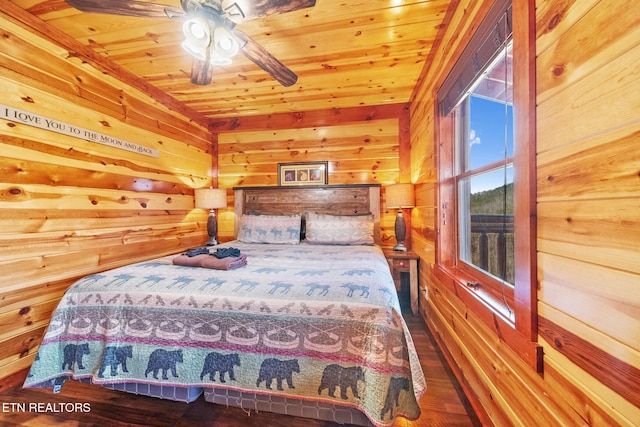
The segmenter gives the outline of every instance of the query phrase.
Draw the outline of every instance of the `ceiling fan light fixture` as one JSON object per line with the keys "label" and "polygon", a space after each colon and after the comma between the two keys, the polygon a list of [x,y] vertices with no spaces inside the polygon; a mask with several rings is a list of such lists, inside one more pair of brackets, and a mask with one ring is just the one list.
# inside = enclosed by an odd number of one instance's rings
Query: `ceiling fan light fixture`
{"label": "ceiling fan light fixture", "polygon": [[231,58],[225,57],[218,55],[212,48],[212,53],[210,58],[210,62],[212,65],[221,66],[233,64]]}
{"label": "ceiling fan light fixture", "polygon": [[181,45],[184,50],[192,56],[202,61],[206,61],[207,49],[203,48],[196,46],[193,45],[186,40],[184,41],[183,41]]}
{"label": "ceiling fan light fixture", "polygon": [[186,42],[190,43],[191,45],[203,48],[208,47],[211,42],[211,29],[208,22],[204,19],[199,17],[194,17],[184,22],[183,27],[183,32],[186,38]]}
{"label": "ceiling fan light fixture", "polygon": [[[100,13],[123,16],[178,19],[183,20],[183,31],[185,39],[181,46],[191,55],[195,57],[192,67],[191,80],[194,84],[203,85],[211,83],[211,60],[228,63],[234,55],[241,51],[244,56],[270,75],[285,87],[293,85],[298,79],[297,75],[262,46],[241,31],[235,28],[236,24],[252,19],[290,12],[315,6],[316,0],[179,0],[181,8],[160,3],[152,3],[147,0],[115,0],[108,2],[101,0],[65,0],[73,7],[83,12],[92,13]],[[218,37],[219,41],[215,44],[213,34],[217,27],[223,28]]]}
{"label": "ceiling fan light fixture", "polygon": [[238,42],[228,30],[223,27],[218,26],[214,29],[213,40],[213,50],[217,56],[229,59],[234,56],[238,53],[240,47]]}

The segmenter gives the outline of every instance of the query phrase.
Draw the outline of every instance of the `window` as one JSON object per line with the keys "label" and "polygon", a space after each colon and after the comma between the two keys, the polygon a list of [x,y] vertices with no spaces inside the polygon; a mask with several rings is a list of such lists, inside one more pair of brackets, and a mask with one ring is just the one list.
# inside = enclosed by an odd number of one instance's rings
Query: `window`
{"label": "window", "polygon": [[514,197],[513,190],[514,167],[513,162],[513,125],[511,41],[507,40],[496,58],[474,83],[473,87],[451,113],[454,124],[454,177],[456,184],[456,194],[458,238],[458,256],[455,263],[473,278],[472,283],[482,287],[491,294],[491,298],[500,301],[506,316],[513,320],[514,247],[513,216]]}
{"label": "window", "polygon": [[[528,0],[514,0],[524,5],[518,9],[522,15],[513,17],[511,1],[500,0],[490,9],[438,92],[439,192],[440,213],[437,262],[439,271],[451,278],[454,285],[460,288],[456,294],[534,368],[540,371],[542,354],[536,340],[535,222],[532,213],[535,205],[534,168],[534,148],[535,105],[532,63],[534,59],[533,37],[528,30],[532,24],[533,7]],[[511,24],[514,20],[521,23],[521,28]]]}

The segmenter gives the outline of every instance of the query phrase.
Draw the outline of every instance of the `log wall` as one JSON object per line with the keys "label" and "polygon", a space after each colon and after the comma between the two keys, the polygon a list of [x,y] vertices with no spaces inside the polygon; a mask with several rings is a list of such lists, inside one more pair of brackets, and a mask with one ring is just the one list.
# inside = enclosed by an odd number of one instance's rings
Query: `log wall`
{"label": "log wall", "polygon": [[[487,2],[462,1],[449,11],[450,29],[441,33],[441,46],[415,92],[411,108],[411,177],[417,184],[418,207],[412,211],[414,248],[421,254],[422,313],[444,350],[486,425],[554,425],[631,426],[640,424],[640,211],[640,120],[640,66],[637,60],[640,50],[640,12],[633,0],[563,2],[540,0],[535,2],[536,11],[537,185],[537,216],[539,343],[544,347],[544,374],[538,375],[522,362],[500,339],[433,274],[437,223],[436,188],[437,176],[434,87],[456,60],[455,52],[486,12]],[[518,2],[514,0],[514,14],[519,13]]]}
{"label": "log wall", "polygon": [[[536,374],[431,272],[435,257],[438,209],[436,202],[437,167],[434,104],[435,85],[455,62],[457,52],[488,8],[488,1],[454,0],[439,35],[440,47],[425,61],[429,66],[416,87],[412,103],[236,118],[209,123],[118,68],[103,69],[95,65],[90,51],[60,47],[74,44],[49,28],[41,33],[28,13],[21,18],[9,1],[0,12],[0,103],[159,150],[158,159],[37,128],[16,120],[0,120],[0,380],[29,367],[53,308],[64,291],[78,276],[192,247],[205,240],[206,212],[193,209],[193,188],[218,181],[220,187],[229,188],[229,208],[220,211],[221,241],[233,237],[233,200],[231,187],[277,184],[277,163],[328,160],[330,184],[381,183],[382,244],[393,245],[393,213],[384,204],[384,185],[400,181],[415,182],[417,207],[411,211],[411,243],[420,256],[421,310],[486,425],[637,425],[640,421],[640,338],[640,187],[638,179],[640,126],[639,11],[633,0],[536,1],[537,96],[537,173],[539,341],[544,348],[544,375]],[[11,383],[1,380],[0,390]]]}
{"label": "log wall", "polygon": [[[29,114],[0,119],[0,383],[0,389],[11,384],[6,378],[29,367],[54,307],[66,288],[80,276],[178,251],[205,242],[207,212],[194,209],[193,188],[210,185],[216,166],[212,161],[212,135],[205,122],[179,105],[172,105],[163,97],[132,76],[119,69],[104,70],[89,66],[93,58],[79,45],[76,50],[62,49],[58,41],[74,47],[73,42],[49,28],[40,34],[37,19],[8,4],[14,13],[11,17],[0,10],[0,104]],[[157,150],[158,158],[33,126],[35,115],[71,126]]]}
{"label": "log wall", "polygon": [[[409,159],[408,104],[392,104],[381,106],[347,108],[253,117],[242,117],[226,120],[214,121],[211,126],[218,134],[219,187],[231,188],[239,186],[265,186],[278,184],[278,163],[325,161],[329,163],[328,184],[383,184],[381,195],[381,244],[385,246],[395,245],[394,226],[396,211],[386,209],[384,186],[398,181],[404,174],[408,176]],[[233,202],[229,201],[227,209],[219,210],[220,241],[232,240],[234,228]],[[229,190],[230,201],[233,193]],[[407,165],[402,169],[403,161]]]}

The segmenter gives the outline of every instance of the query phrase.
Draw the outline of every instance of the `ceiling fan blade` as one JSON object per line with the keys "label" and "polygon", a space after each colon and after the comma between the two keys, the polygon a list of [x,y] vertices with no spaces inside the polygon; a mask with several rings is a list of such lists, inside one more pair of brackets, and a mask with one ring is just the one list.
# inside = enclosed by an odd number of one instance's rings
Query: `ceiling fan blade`
{"label": "ceiling fan blade", "polygon": [[244,22],[252,19],[291,12],[301,9],[308,8],[315,6],[316,0],[223,0],[222,7],[230,20],[236,23]]}
{"label": "ceiling fan blade", "polygon": [[263,47],[241,31],[234,29],[233,34],[240,40],[241,50],[246,57],[256,64],[284,86],[288,87],[296,83],[298,76],[291,70],[276,58]]}
{"label": "ceiling fan blade", "polygon": [[185,17],[184,11],[180,8],[162,4],[130,0],[64,0],[71,6],[83,12],[94,13],[98,13],[127,16],[161,18],[170,18],[175,19]]}

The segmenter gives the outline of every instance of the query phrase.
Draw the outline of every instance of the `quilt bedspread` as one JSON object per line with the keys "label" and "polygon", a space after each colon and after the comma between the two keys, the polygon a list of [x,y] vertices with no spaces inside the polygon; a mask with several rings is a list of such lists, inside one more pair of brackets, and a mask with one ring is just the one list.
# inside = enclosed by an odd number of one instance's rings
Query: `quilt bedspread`
{"label": "quilt bedspread", "polygon": [[390,425],[398,414],[413,420],[420,416],[417,401],[427,386],[409,333],[401,314],[398,300],[388,266],[380,248],[375,246],[284,245],[250,244],[234,241],[221,246],[238,248],[247,258],[247,266],[225,271],[172,265],[172,255],[91,275],[77,281],[64,295],[52,318],[24,387],[52,387],[61,385],[65,379],[89,378],[96,384],[131,382],[178,386],[218,387],[330,402],[359,408],[377,425]]}

